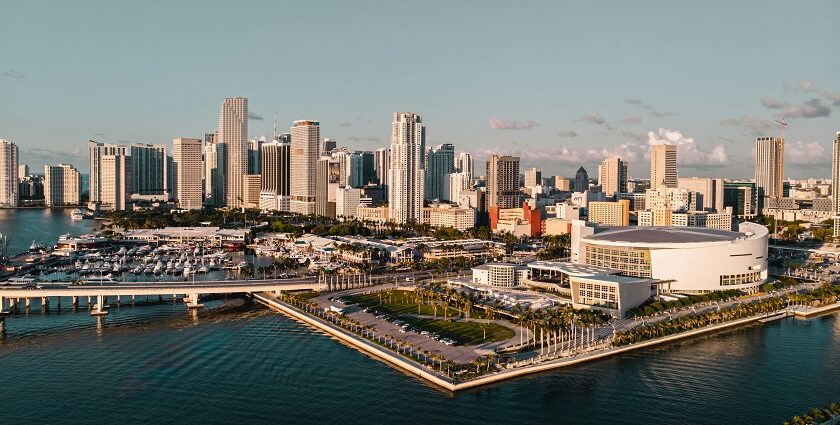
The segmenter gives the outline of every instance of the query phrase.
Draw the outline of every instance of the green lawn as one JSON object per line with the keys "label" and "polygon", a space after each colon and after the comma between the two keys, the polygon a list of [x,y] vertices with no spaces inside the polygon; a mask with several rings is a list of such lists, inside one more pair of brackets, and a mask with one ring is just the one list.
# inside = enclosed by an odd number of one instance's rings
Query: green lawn
{"label": "green lawn", "polygon": [[[454,339],[460,345],[475,345],[487,342],[495,342],[502,341],[515,337],[514,331],[506,327],[494,323],[484,324],[473,322],[455,322],[442,320],[428,319],[423,319],[401,315],[400,319],[415,326],[420,329],[439,334],[442,337]],[[484,330],[483,326],[486,326],[486,335],[487,339],[484,339]]]}
{"label": "green lawn", "polygon": [[[351,295],[345,298],[355,303],[362,308],[367,307],[374,311],[398,318],[420,329],[439,334],[442,337],[450,338],[463,345],[470,345],[507,340],[515,336],[514,331],[503,326],[491,323],[486,325],[486,341],[484,337],[485,329],[481,323],[473,322],[456,322],[443,320],[443,307],[438,307],[436,316],[441,319],[433,319],[417,318],[409,315],[426,315],[431,316],[435,314],[434,308],[423,304],[419,305],[411,301],[411,293],[407,291],[397,291],[389,301],[385,292],[381,293],[381,305],[380,301],[380,293]],[[457,318],[461,315],[457,309],[448,308],[448,318]],[[473,310],[472,318],[483,316],[483,311]]]}

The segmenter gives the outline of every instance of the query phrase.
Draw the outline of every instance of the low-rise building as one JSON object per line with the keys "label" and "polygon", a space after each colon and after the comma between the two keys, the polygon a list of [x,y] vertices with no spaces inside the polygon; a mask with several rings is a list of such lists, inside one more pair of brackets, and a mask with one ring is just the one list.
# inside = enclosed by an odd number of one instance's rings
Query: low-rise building
{"label": "low-rise building", "polygon": [[454,205],[442,204],[423,208],[423,213],[421,219],[421,223],[427,223],[433,227],[451,227],[463,231],[475,226],[475,210],[471,208],[462,208]]}
{"label": "low-rise building", "polygon": [[599,202],[601,201],[590,202],[588,208],[588,216],[587,221],[604,225],[615,226],[629,226],[629,200],[620,200],[616,202]]}
{"label": "low-rise building", "polygon": [[512,287],[519,286],[522,281],[528,278],[529,274],[528,267],[520,265],[508,263],[488,263],[472,268],[472,283],[497,287]]}

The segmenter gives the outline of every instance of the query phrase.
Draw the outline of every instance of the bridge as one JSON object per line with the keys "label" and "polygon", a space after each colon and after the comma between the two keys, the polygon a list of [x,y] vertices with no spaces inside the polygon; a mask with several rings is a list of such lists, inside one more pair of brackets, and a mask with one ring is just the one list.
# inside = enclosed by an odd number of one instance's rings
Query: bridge
{"label": "bridge", "polygon": [[108,297],[115,297],[118,304],[121,296],[131,296],[133,301],[137,296],[157,296],[170,295],[177,300],[181,294],[186,305],[190,309],[201,308],[200,299],[202,295],[310,290],[331,291],[358,288],[392,282],[395,284],[401,281],[436,277],[443,278],[456,274],[452,273],[434,274],[427,271],[409,271],[380,275],[360,274],[338,275],[320,275],[316,277],[233,281],[160,282],[74,285],[70,283],[66,285],[46,284],[36,287],[8,286],[0,286],[0,327],[6,317],[22,303],[29,309],[32,299],[40,299],[42,308],[47,308],[52,297],[60,307],[62,298],[69,298],[73,307],[78,307],[80,297],[87,297],[92,316],[104,316],[108,314]]}

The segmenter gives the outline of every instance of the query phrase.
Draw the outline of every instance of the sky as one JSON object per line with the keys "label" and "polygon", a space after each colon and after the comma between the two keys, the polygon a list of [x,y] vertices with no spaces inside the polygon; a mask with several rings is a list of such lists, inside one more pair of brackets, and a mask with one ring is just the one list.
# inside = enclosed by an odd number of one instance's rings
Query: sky
{"label": "sky", "polygon": [[361,1],[145,1],[141,2],[0,0],[0,136],[19,145],[21,160],[37,172],[46,163],[69,162],[87,171],[86,141],[166,143],[177,137],[200,137],[216,128],[222,98],[240,96],[250,99],[249,137],[272,136],[274,114],[281,133],[296,119],[319,119],[323,137],[332,137],[351,149],[374,149],[388,145],[393,111],[421,113],[427,128],[427,144],[453,143],[458,151],[472,152],[478,170],[489,153],[521,155],[523,170],[536,165],[546,175],[570,175],[582,164],[593,176],[601,159],[616,155],[629,162],[631,177],[649,176],[649,145],[667,141],[678,145],[679,176],[752,177],[754,137],[779,135],[776,119],[786,118],[786,178],[830,176],[831,143],[840,127],[840,5],[836,0],[791,2],[771,1],[585,1]]}

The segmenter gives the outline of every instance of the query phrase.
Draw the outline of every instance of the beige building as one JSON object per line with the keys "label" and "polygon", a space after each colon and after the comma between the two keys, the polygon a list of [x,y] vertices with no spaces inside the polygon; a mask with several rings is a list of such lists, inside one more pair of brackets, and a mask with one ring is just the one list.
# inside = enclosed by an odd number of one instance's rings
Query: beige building
{"label": "beige building", "polygon": [[628,200],[621,200],[616,202],[604,202],[594,201],[588,203],[588,222],[611,226],[629,226],[629,206],[630,204]]}
{"label": "beige building", "polygon": [[202,173],[203,169],[202,152],[203,140],[192,138],[178,138],[173,140],[173,162],[175,186],[173,195],[180,209],[201,209],[203,204]]}
{"label": "beige building", "polygon": [[248,167],[248,102],[246,98],[240,97],[224,98],[221,109],[218,130],[215,143],[224,144],[226,151],[225,185],[226,207],[240,207],[244,199],[243,184],[244,180],[243,176],[247,174]]}
{"label": "beige building", "polygon": [[655,188],[661,185],[671,188],[676,188],[678,183],[677,162],[677,145],[660,144],[651,147],[651,176],[650,187]]}
{"label": "beige building", "polygon": [[779,198],[783,196],[784,162],[784,139],[773,137],[760,137],[756,139],[755,152],[755,178],[756,188],[758,192],[759,212],[761,214],[767,198]]}
{"label": "beige building", "polygon": [[511,156],[500,156],[493,154],[487,159],[486,174],[486,196],[487,208],[495,206],[502,208],[515,208],[519,206],[519,172],[520,158]]}
{"label": "beige building", "polygon": [[532,168],[525,171],[524,176],[524,187],[533,187],[537,186],[542,185],[542,175],[541,170],[536,168]]}
{"label": "beige building", "polygon": [[727,208],[722,212],[713,213],[702,211],[675,212],[665,209],[648,210],[638,212],[638,226],[642,227],[655,226],[694,227],[702,227],[720,230],[732,231],[733,227],[733,217],[731,208]]}
{"label": "beige building", "polygon": [[361,189],[359,188],[342,187],[337,189],[335,193],[336,217],[344,219],[352,218],[356,218],[361,199]]}
{"label": "beige building", "polygon": [[89,153],[89,167],[90,172],[89,185],[89,209],[97,209],[102,202],[102,171],[101,167],[102,163],[102,157],[106,155],[128,155],[129,152],[127,146],[102,143],[92,141],[88,141]]}
{"label": "beige building", "polygon": [[130,206],[132,189],[131,178],[131,157],[124,154],[118,154],[116,155],[102,155],[100,159],[100,179],[101,189],[99,207],[104,210],[117,211],[127,210]]}
{"label": "beige building", "polygon": [[560,176],[555,176],[555,180],[554,185],[557,190],[562,191],[571,191],[571,183],[570,179]]}
{"label": "beige building", "polygon": [[421,223],[427,223],[433,227],[451,227],[462,231],[474,227],[475,223],[475,210],[471,208],[462,208],[452,205],[444,204],[435,206],[427,207],[423,208],[423,218]]}
{"label": "beige building", "polygon": [[709,178],[692,177],[688,178],[678,178],[678,188],[687,190],[698,194],[700,198],[697,203],[696,208],[699,210],[704,210],[712,212],[721,212],[724,208],[724,196],[723,194],[724,182],[722,178]]}
{"label": "beige building", "polygon": [[259,174],[247,174],[243,176],[243,198],[242,207],[250,209],[260,209],[260,199],[261,177]]}
{"label": "beige building", "polygon": [[611,197],[618,193],[627,193],[627,163],[616,157],[612,157],[603,160],[599,167],[599,183],[601,186],[601,190],[607,197]]}
{"label": "beige building", "polygon": [[375,223],[384,223],[390,221],[390,217],[389,214],[390,210],[387,206],[373,207],[369,207],[359,206],[357,209],[357,216],[359,220],[364,221],[369,221]]}
{"label": "beige building", "polygon": [[291,173],[290,184],[290,211],[296,213],[307,215],[315,213],[316,183],[316,164],[319,158],[320,132],[319,122],[310,120],[299,120],[294,122],[291,128],[291,138],[290,169],[295,171]]}
{"label": "beige building", "polygon": [[5,207],[14,207],[18,206],[19,196],[19,184],[18,175],[19,155],[17,145],[5,139],[0,139],[0,206]]}
{"label": "beige building", "polygon": [[45,165],[44,180],[44,189],[45,205],[49,207],[52,206],[77,205],[81,202],[81,179],[79,171],[69,164],[59,164],[55,166]]}

